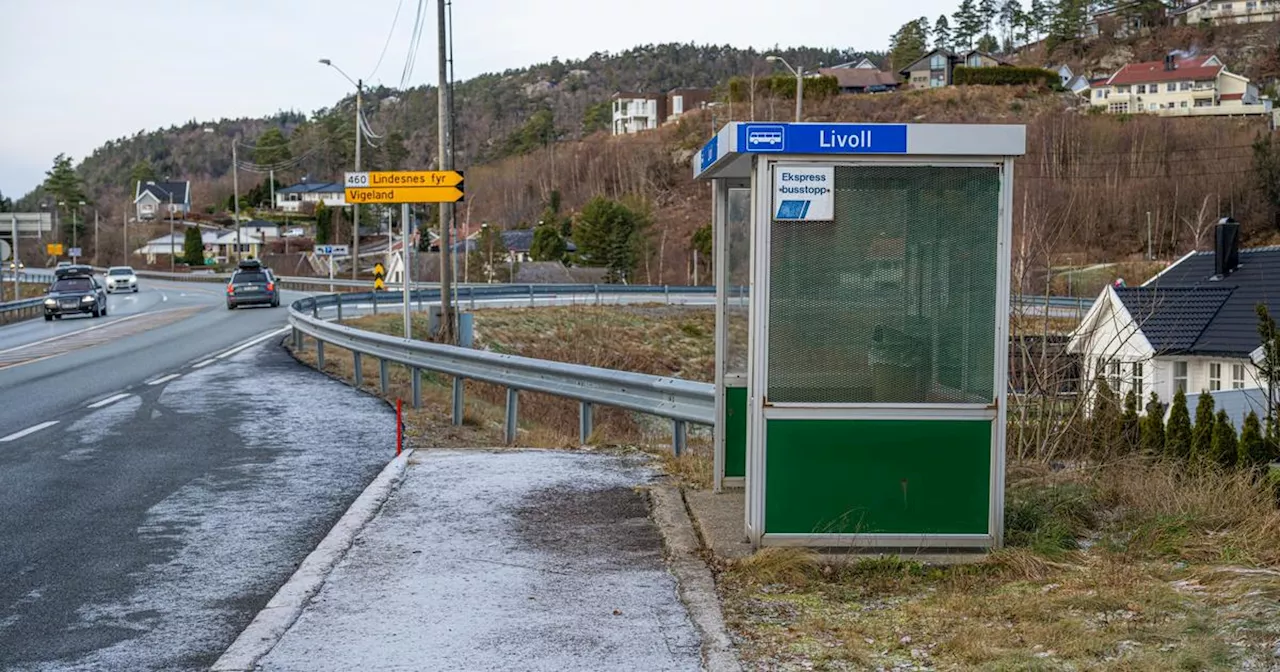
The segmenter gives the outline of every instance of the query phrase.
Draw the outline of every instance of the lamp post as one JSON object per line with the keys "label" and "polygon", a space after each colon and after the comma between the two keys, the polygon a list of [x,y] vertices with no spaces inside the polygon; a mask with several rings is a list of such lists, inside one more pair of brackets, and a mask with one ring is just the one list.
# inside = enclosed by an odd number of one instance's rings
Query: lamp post
{"label": "lamp post", "polygon": [[798,124],[802,119],[803,82],[804,72],[804,67],[802,66],[798,69],[794,68],[781,57],[774,55],[766,56],[766,61],[773,63],[777,62],[781,63],[796,76],[797,81],[796,88],[796,107],[795,120]]}
{"label": "lamp post", "polygon": [[170,244],[170,249],[171,273],[175,271],[176,249],[176,241],[174,237],[173,202],[173,197],[171,189],[165,189],[168,191],[169,203]]}
{"label": "lamp post", "polygon": [[[78,213],[79,207],[82,207],[86,205],[85,201],[78,201],[78,208],[72,209],[73,223],[71,249],[75,249],[77,243]],[[73,263],[78,262],[78,255],[72,255],[72,259]],[[60,201],[59,205],[67,207],[67,203],[64,201]]]}
{"label": "lamp post", "polygon": [[[353,80],[328,58],[318,60],[321,64],[331,67],[356,87],[355,122],[356,135],[355,144],[355,172],[360,172],[362,136],[361,118],[362,102],[362,80]],[[353,244],[352,255],[353,263],[352,276],[353,280],[358,278],[359,260],[359,204],[352,204],[353,210]]]}

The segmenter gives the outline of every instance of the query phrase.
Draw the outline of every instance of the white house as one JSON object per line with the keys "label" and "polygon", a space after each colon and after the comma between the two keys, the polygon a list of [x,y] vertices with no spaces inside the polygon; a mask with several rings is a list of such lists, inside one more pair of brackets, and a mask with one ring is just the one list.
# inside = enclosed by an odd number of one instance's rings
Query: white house
{"label": "white house", "polygon": [[1072,335],[1067,351],[1080,355],[1085,380],[1106,379],[1110,387],[1123,395],[1132,389],[1144,399],[1154,391],[1166,404],[1179,389],[1191,398],[1203,391],[1240,390],[1263,387],[1253,355],[1260,345],[1255,311],[1258,304],[1268,304],[1272,297],[1280,297],[1280,246],[1238,250],[1239,225],[1229,218],[1216,226],[1214,250],[1192,252],[1139,287],[1106,287]]}
{"label": "white house", "polygon": [[[134,250],[133,254],[145,257],[147,263],[155,263],[158,257],[167,257],[172,254],[184,255],[185,232],[176,232],[171,236],[167,234],[151,240],[141,247]],[[207,251],[223,232],[216,230],[201,230],[201,237]]]}
{"label": "white house", "polygon": [[1280,20],[1280,0],[1207,0],[1198,2],[1192,2],[1174,13],[1188,25],[1207,24],[1234,24],[1275,22]]}
{"label": "white house", "polygon": [[1169,55],[1160,61],[1127,64],[1103,83],[1092,86],[1091,102],[1094,106],[1116,114],[1148,113],[1166,116],[1234,116],[1271,114],[1271,101],[1260,97],[1257,87],[1247,78],[1228,71],[1222,61],[1213,55],[1184,58]]}
{"label": "white house", "polygon": [[612,106],[612,135],[630,134],[659,127],[666,116],[667,95],[661,94],[648,94],[629,92],[618,92],[613,95]]}
{"label": "white house", "polygon": [[176,218],[180,218],[191,211],[190,181],[139,181],[136,186],[134,201],[137,219],[142,221],[168,217],[170,213]]}
{"label": "white house", "polygon": [[322,203],[327,207],[342,207],[346,205],[344,184],[338,183],[310,183],[304,182],[275,191],[276,209],[287,212],[300,212],[304,204],[316,205]]}

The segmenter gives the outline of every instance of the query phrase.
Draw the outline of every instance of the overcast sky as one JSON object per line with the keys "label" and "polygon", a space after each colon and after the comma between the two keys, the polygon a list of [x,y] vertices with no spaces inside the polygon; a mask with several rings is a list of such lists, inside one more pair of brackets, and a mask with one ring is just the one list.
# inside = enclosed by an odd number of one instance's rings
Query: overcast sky
{"label": "overcast sky", "polygon": [[[316,62],[327,57],[353,77],[398,88],[420,0],[0,0],[0,193],[16,198],[40,183],[54,156],[63,151],[78,161],[108,140],[188,121],[267,115],[286,108],[306,113],[330,105],[353,89],[338,73]],[[884,49],[893,30],[912,18],[953,12],[957,0],[802,0],[795,2],[752,0],[656,0],[627,4],[589,0],[458,0],[453,12],[455,73],[458,79],[550,60],[580,58],[597,51],[620,51],[645,43],[681,42],[747,47],[794,46]],[[434,82],[436,66],[436,1],[424,0],[428,14],[409,86]],[[384,44],[388,44],[381,66],[376,68]]]}

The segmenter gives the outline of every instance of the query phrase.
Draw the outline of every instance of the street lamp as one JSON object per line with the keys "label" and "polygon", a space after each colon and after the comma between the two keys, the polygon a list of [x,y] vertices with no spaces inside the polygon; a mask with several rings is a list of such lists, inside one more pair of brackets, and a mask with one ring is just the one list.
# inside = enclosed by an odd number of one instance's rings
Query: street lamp
{"label": "street lamp", "polygon": [[[73,220],[72,239],[71,249],[75,249],[77,244],[78,217],[77,217],[79,208],[72,209]],[[78,202],[78,206],[82,207],[86,205],[85,201],[82,200]],[[61,200],[58,204],[63,207],[67,207],[67,203]],[[78,262],[78,255],[73,255],[73,263]]]}
{"label": "street lamp", "polygon": [[802,119],[803,80],[805,71],[803,65],[798,69],[794,68],[781,57],[774,55],[768,55],[765,60],[772,63],[777,62],[782,63],[785,67],[795,75],[797,80],[796,89],[796,107],[795,120],[798,124]]}
{"label": "street lamp", "polygon": [[[362,96],[362,80],[353,80],[340,68],[332,63],[330,59],[319,59],[319,63],[334,69],[356,87],[355,122],[356,135],[355,142],[355,172],[360,172],[362,135],[361,124]],[[352,255],[353,263],[352,276],[353,280],[358,278],[359,260],[359,204],[352,204],[353,210],[353,248]]]}

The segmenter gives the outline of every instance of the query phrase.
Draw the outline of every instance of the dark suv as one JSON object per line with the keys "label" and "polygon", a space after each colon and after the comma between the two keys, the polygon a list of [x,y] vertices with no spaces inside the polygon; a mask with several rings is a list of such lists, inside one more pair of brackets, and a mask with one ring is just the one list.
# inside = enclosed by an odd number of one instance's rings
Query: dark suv
{"label": "dark suv", "polygon": [[278,284],[271,270],[262,266],[258,260],[242,260],[238,265],[227,286],[226,300],[228,310],[247,305],[267,305],[278,308],[280,301]]}
{"label": "dark suv", "polygon": [[93,270],[90,266],[76,265],[55,269],[55,282],[51,285],[44,303],[44,315],[46,322],[56,318],[60,319],[67,314],[89,314],[94,317],[107,316],[107,296],[102,286],[93,275]]}

